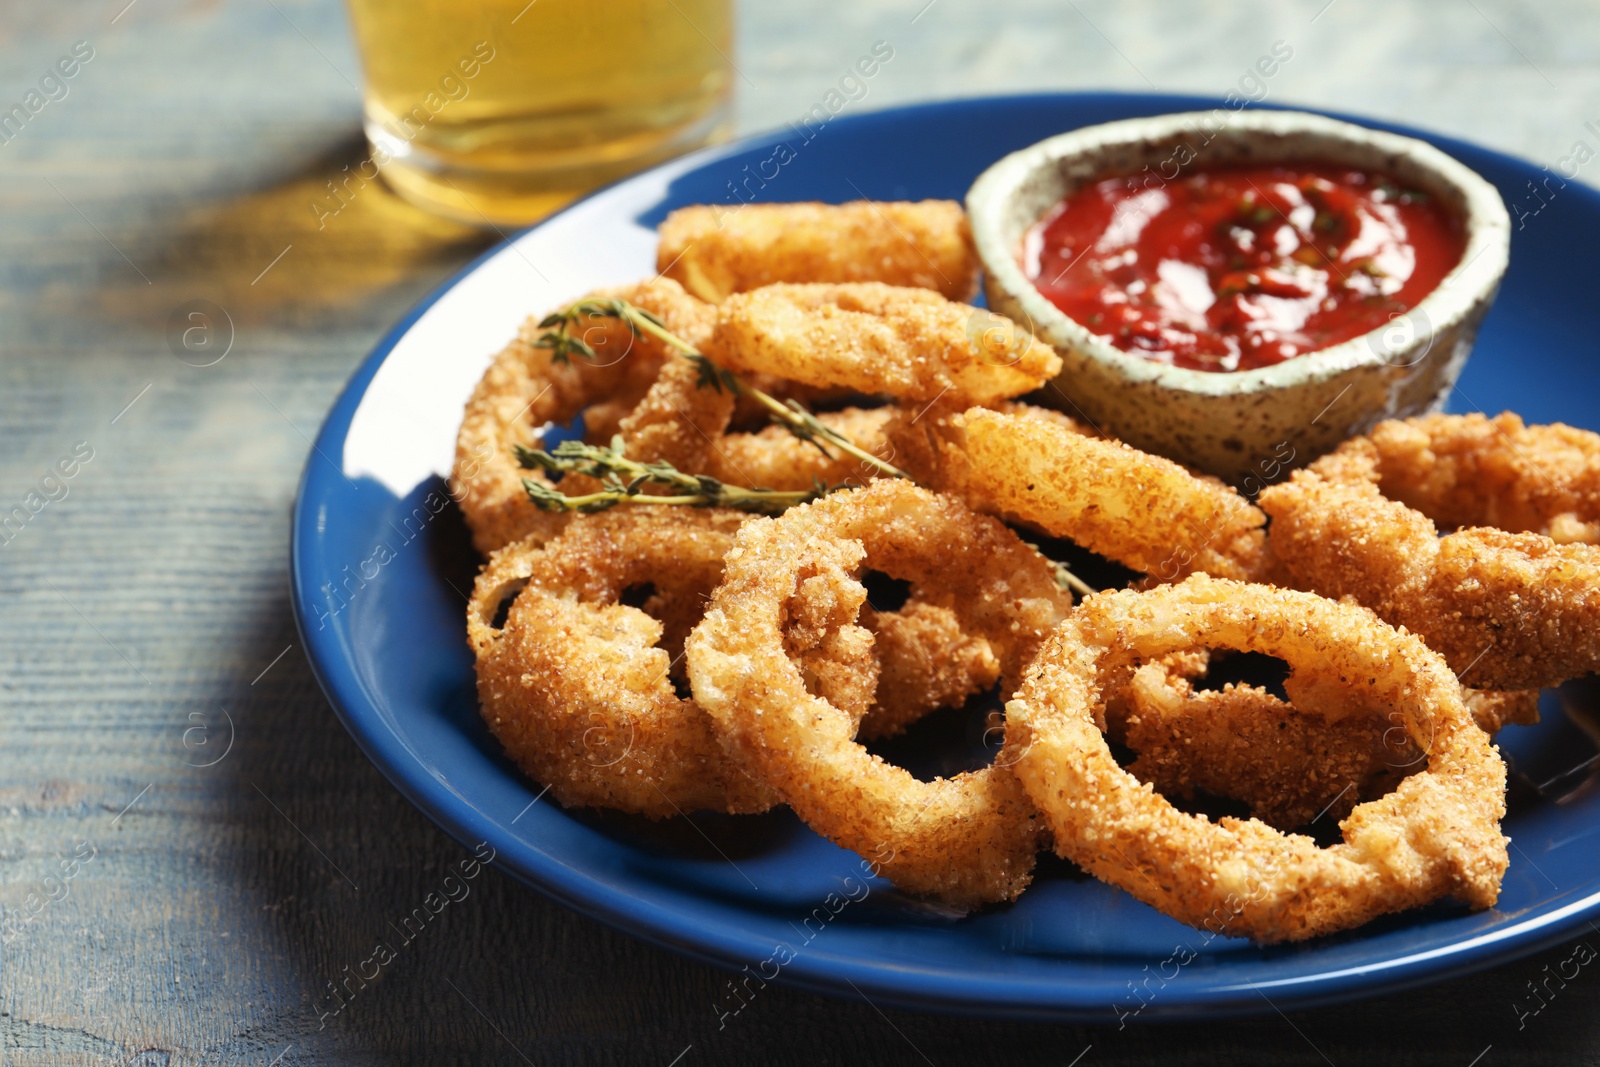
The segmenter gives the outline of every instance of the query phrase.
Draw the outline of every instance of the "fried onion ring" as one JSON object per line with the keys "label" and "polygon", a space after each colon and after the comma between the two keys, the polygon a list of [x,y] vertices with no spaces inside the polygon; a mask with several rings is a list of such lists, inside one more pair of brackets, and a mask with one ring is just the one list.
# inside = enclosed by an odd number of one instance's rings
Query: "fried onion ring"
{"label": "fried onion ring", "polygon": [[[1261,495],[1261,505],[1272,518],[1272,552],[1295,584],[1330,597],[1352,597],[1394,625],[1407,627],[1443,655],[1466,683],[1481,687],[1512,690],[1551,686],[1600,669],[1600,547],[1579,543],[1560,544],[1544,534],[1473,526],[1442,535],[1427,514],[1385,496],[1381,451],[1370,439],[1355,439]],[[1459,516],[1465,487],[1447,493],[1443,476],[1430,491],[1440,503],[1453,494],[1452,510]],[[1377,436],[1388,441],[1410,437],[1404,425],[1387,427]],[[1407,493],[1421,504],[1427,494],[1413,487]],[[1532,499],[1531,491],[1518,491],[1513,499]]]}
{"label": "fried onion ring", "polygon": [[669,358],[645,396],[619,421],[618,428],[629,457],[643,461],[664,461],[687,473],[704,473],[712,464],[735,408],[736,398],[730,390],[712,388],[701,383],[699,367],[686,359]]}
{"label": "fried onion ring", "polygon": [[[1184,923],[1266,942],[1295,941],[1350,928],[1376,917],[1452,896],[1479,910],[1494,905],[1507,863],[1507,840],[1500,832],[1506,781],[1505,765],[1463,705],[1460,685],[1441,658],[1414,636],[1393,630],[1364,609],[1303,593],[1194,575],[1178,585],[1088,597],[1042,648],[1017,696],[1007,707],[1006,757],[1051,824],[1058,853]],[[1426,768],[1405,778],[1388,796],[1359,805],[1340,822],[1344,841],[1323,850],[1309,837],[1284,834],[1259,821],[1185,815],[1117,764],[1095,719],[1106,697],[1138,664],[1198,645],[1251,650],[1285,658],[1314,691],[1346,690],[1370,711],[1396,711],[1407,735],[1426,755]]]}
{"label": "fried onion ring", "polygon": [[859,629],[856,619],[866,593],[855,577],[870,556],[873,568],[917,584],[955,614],[964,630],[989,641],[1005,679],[1015,680],[1045,634],[1064,614],[1071,601],[1057,586],[1051,563],[995,520],[971,513],[958,502],[898,480],[882,480],[794,508],[775,519],[753,518],[741,528],[709,610],[685,645],[695,700],[709,713],[728,752],[776,791],[810,827],[834,842],[880,861],[884,873],[903,888],[966,907],[1015,897],[1029,882],[1040,840],[1037,816],[1008,767],[1001,765],[925,783],[856,744],[852,715],[809,692],[794,655],[834,633]]}
{"label": "fried onion ring", "polygon": [[[814,445],[796,437],[785,427],[774,425],[753,433],[728,433],[717,441],[706,472],[722,481],[738,485],[788,491],[804,490],[819,482],[829,486],[863,484],[880,473],[836,449],[826,455]],[[817,414],[818,420],[869,452],[892,459],[884,429],[898,411],[892,407],[864,409],[854,408]]]}
{"label": "fried onion ring", "polygon": [[[547,540],[570,521],[569,514],[540,511],[528,498],[522,479],[546,479],[545,474],[521,469],[512,451],[515,445],[538,448],[545,427],[566,424],[583,412],[589,438],[608,441],[622,417],[648,393],[670,353],[654,337],[635,337],[625,322],[603,317],[584,320],[572,330],[597,352],[597,362],[557,361],[550,350],[533,346],[541,331],[536,317],[527,321],[518,337],[495,357],[470,397],[458,435],[450,486],[472,532],[475,547],[485,554],[531,534]],[[660,317],[671,331],[699,344],[710,332],[714,311],[669,279],[659,279],[618,290],[604,290],[592,296],[623,298]],[[587,480],[576,475],[572,487]]]}
{"label": "fried onion ring", "polygon": [[[1385,794],[1405,775],[1423,766],[1424,758],[1392,713],[1375,732],[1371,715],[1326,716],[1294,675],[1287,681],[1288,702],[1259,687],[1231,684],[1220,689],[1197,690],[1193,682],[1206,674],[1209,656],[1204,650],[1173,655],[1139,666],[1125,690],[1106,702],[1107,735],[1135,751],[1137,758],[1127,769],[1166,796],[1193,800],[1198,791],[1244,803],[1254,817],[1281,830],[1293,830],[1328,818],[1335,825],[1359,803]],[[1538,690],[1495,692],[1464,690],[1465,706],[1481,729],[1493,736],[1505,725],[1538,722]]]}
{"label": "fried onion ring", "polygon": [[1293,830],[1327,817],[1335,824],[1361,801],[1383,795],[1408,770],[1420,766],[1421,756],[1404,730],[1374,729],[1371,717],[1356,715],[1330,720],[1316,711],[1282,700],[1260,687],[1232,684],[1216,690],[1196,690],[1192,682],[1205,673],[1205,654],[1194,663],[1173,664],[1174,656],[1139,666],[1119,700],[1107,701],[1107,734],[1138,754],[1127,770],[1168,797],[1193,800],[1199,791],[1247,804],[1253,817],[1280,830]]}
{"label": "fried onion ring", "polygon": [[[911,469],[942,490],[954,492],[979,511],[1018,521],[1064,538],[1163,582],[1197,572],[1241,580],[1259,578],[1267,567],[1265,515],[1222,481],[1194,474],[1173,461],[1147,454],[1123,443],[1091,436],[1060,415],[1014,404],[1004,411],[975,408],[943,420],[927,420],[927,433],[942,437],[923,448],[924,458]],[[898,445],[904,435],[890,434]]]}
{"label": "fried onion ring", "polygon": [[720,305],[716,327],[705,351],[720,365],[735,371],[765,373],[815,386],[842,386],[868,394],[885,394],[899,399],[930,402],[945,396],[951,402],[981,404],[1019,395],[1042,385],[1060,371],[1061,361],[1052,349],[994,314],[949,300],[930,290],[866,282],[838,284],[778,284],[734,295]]}
{"label": "fried onion ring", "polygon": [[[773,802],[770,792],[728,763],[702,711],[677,695],[671,680],[682,677],[680,649],[722,576],[722,560],[744,513],[681,508],[634,508],[577,517],[552,541],[525,540],[497,551],[479,576],[467,614],[468,637],[478,661],[480,699],[485,719],[515,761],[565,805],[612,807],[656,817],[702,808],[735,812],[764,810]],[[863,737],[889,736],[932,709],[956,703],[993,683],[999,672],[988,642],[963,633],[952,611],[913,596],[900,610],[863,613],[863,625],[820,642],[803,658],[808,687],[860,722]],[[627,593],[648,593],[637,608],[621,603]],[[493,620],[510,600],[503,627]]]}
{"label": "fried onion ring", "polygon": [[1508,725],[1536,725],[1540,720],[1539,702],[1541,693],[1540,689],[1508,690],[1483,690],[1464,687],[1464,700],[1469,712],[1482,730],[1493,736]]}
{"label": "fried onion ring", "polygon": [[[642,400],[620,421],[619,428],[629,457],[646,461],[666,461],[685,473],[705,474],[731,485],[786,491],[806,490],[816,485],[862,484],[880,473],[837,449],[825,452],[779,425],[769,425],[756,432],[726,432],[738,400],[733,392],[704,384],[696,364],[685,359],[669,360]],[[870,452],[886,454],[885,428],[898,409],[891,407],[865,409],[850,407],[841,411],[817,413],[818,421]],[[770,379],[761,383],[782,396],[790,393],[792,383]]]}
{"label": "fried onion ring", "polygon": [[[724,755],[708,719],[692,700],[678,697],[671,676],[672,654],[701,615],[707,595],[720,579],[723,558],[744,515],[723,510],[640,507],[577,517],[552,541],[524,540],[496,552],[477,580],[468,612],[469,641],[475,649],[483,718],[515,762],[565,805],[613,808],[657,818],[701,809],[759,813],[773,805],[773,794]],[[625,591],[650,586],[641,609],[621,604]],[[514,597],[502,628],[494,627],[494,617],[507,597]]]}
{"label": "fried onion ring", "polygon": [[1383,422],[1365,438],[1358,438],[1346,447],[1372,456],[1384,494],[1425,514],[1443,529],[1486,526],[1508,531],[1546,534],[1559,543],[1600,543],[1600,434],[1559,424],[1528,427],[1518,416],[1507,411],[1491,419],[1481,414],[1455,415],[1438,414]]}
{"label": "fried onion ring", "polygon": [[885,202],[744,204],[734,207],[699,205],[675,210],[660,224],[657,269],[703,300],[719,303],[730,295],[774,283],[833,283],[870,281],[935,290],[952,299],[969,300],[976,292],[979,265],[965,212],[955,201],[932,200],[919,202]]}
{"label": "fried onion ring", "polygon": [[998,683],[1002,669],[989,642],[966,632],[954,610],[918,599],[915,593],[898,611],[880,612],[864,606],[860,623],[874,635],[880,673],[873,703],[861,720],[857,739],[867,740],[893,737],[935,709],[961,706],[968,698]]}

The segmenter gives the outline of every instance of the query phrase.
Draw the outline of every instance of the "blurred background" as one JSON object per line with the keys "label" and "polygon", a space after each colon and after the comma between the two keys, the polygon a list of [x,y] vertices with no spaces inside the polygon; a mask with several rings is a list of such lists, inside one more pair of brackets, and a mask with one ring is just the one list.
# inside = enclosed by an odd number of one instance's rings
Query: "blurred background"
{"label": "blurred background", "polygon": [[[288,613],[287,530],[292,496],[315,430],[352,369],[407,308],[509,229],[423,213],[378,182],[343,183],[371,155],[362,130],[362,70],[346,9],[334,0],[62,0],[5,6],[0,28],[0,500],[8,508],[69,454],[79,470],[0,552],[0,908],[24,910],[65,856],[76,864],[37,919],[0,942],[0,1063],[35,1064],[1080,1062],[1307,1063],[1592,1063],[1600,1037],[1600,979],[1577,982],[1523,1028],[1511,1005],[1566,947],[1483,974],[1382,1001],[1210,1027],[1103,1029],[974,1022],[845,1004],[774,988],[724,1030],[712,1008],[724,975],[603,929],[489,871],[425,941],[331,1020],[314,1008],[344,969],[367,957],[384,919],[412,908],[466,852],[399,797],[342,732],[310,674]],[[1568,0],[1317,0],[1237,3],[1134,0],[817,0],[736,5],[728,131],[747,134],[801,120],[880,41],[893,55],[847,102],[849,112],[937,98],[1037,90],[1116,89],[1247,95],[1404,122],[1476,141],[1551,166],[1600,128],[1600,6]],[[549,71],[571,43],[563,36],[508,34],[492,62]],[[592,62],[628,66],[639,43],[594,4]],[[1241,82],[1257,57],[1280,40],[1294,55],[1265,87]],[[232,745],[214,765],[196,755],[196,738]]]}

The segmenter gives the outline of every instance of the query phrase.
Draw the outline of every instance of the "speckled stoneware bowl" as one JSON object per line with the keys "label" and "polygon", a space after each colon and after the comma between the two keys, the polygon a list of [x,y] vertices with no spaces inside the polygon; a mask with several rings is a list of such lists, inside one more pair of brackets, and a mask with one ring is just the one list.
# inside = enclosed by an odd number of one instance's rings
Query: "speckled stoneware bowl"
{"label": "speckled stoneware bowl", "polygon": [[[1508,263],[1510,226],[1507,211],[1495,187],[1464,165],[1424,142],[1302,112],[1217,110],[1120,121],[1063,133],[1005,157],[985,171],[968,192],[967,203],[977,247],[986,269],[988,304],[1054,346],[1064,360],[1064,371],[1044,391],[1048,402],[1086,418],[1131,444],[1199,467],[1240,485],[1269,481],[1289,464],[1300,465],[1383,419],[1436,409],[1452,389]],[[1461,261],[1412,312],[1367,335],[1257,370],[1208,372],[1164,365],[1121,350],[1056,308],[1027,279],[1020,264],[1020,246],[1026,231],[1070,192],[1106,177],[1141,175],[1152,182],[1209,167],[1280,162],[1332,162],[1392,174],[1401,184],[1427,192],[1465,221],[1466,247]]]}

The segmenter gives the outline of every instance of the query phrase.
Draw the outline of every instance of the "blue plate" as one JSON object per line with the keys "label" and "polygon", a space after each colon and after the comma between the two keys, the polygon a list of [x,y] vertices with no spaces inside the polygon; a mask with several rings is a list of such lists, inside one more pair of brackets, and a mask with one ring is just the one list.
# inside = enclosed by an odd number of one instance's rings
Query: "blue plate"
{"label": "blue plate", "polygon": [[[962,100],[831,119],[824,128],[759,136],[679,160],[596,193],[479,259],[400,322],[361,366],[329,415],[306,466],[293,523],[293,595],[299,627],[319,678],[338,715],[367,754],[408,798],[466,845],[488,842],[504,870],[569,906],[653,943],[764,980],[916,1008],[998,1016],[1102,1022],[1252,1013],[1372,995],[1486,967],[1573,936],[1600,907],[1600,796],[1516,809],[1505,825],[1514,842],[1498,908],[1473,915],[1447,905],[1389,918],[1345,935],[1270,950],[1202,934],[1050,859],[1020,901],[961,920],[898,895],[882,881],[858,882],[860,860],[817,837],[787,813],[660,824],[561,809],[512,768],[479,720],[462,613],[476,562],[443,482],[462,405],[483,367],[525,316],[594,288],[652,274],[655,223],[681,204],[762,201],[961,198],[976,174],[1002,155],[1058,132],[1120,118],[1224,106],[1220,100],[1156,95],[1064,94]],[[1600,325],[1590,258],[1600,243],[1600,195],[1574,182],[1541,200],[1529,190],[1546,176],[1530,164],[1467,144],[1399,127],[1455,155],[1500,187],[1516,222],[1510,271],[1453,400],[1455,410],[1517,410],[1531,421],[1597,425],[1589,408],[1600,387],[1593,347]],[[1524,767],[1558,760],[1583,742],[1548,705],[1543,726],[1508,730],[1501,742]],[[736,1012],[741,1002],[730,992],[721,1010]]]}

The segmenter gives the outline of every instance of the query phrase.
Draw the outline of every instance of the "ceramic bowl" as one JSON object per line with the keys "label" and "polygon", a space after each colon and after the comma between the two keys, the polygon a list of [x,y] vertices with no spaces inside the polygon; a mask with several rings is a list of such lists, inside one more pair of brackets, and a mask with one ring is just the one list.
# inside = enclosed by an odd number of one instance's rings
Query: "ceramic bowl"
{"label": "ceramic bowl", "polygon": [[[1510,224],[1497,189],[1464,165],[1423,141],[1302,112],[1220,109],[1098,124],[1046,139],[1001,159],[982,174],[968,192],[967,205],[978,250],[985,266],[988,304],[1052,345],[1064,360],[1064,371],[1043,391],[1045,400],[1138,447],[1188,463],[1242,486],[1269,480],[1383,420],[1438,409],[1453,387],[1508,263]],[[1208,166],[1326,162],[1390,174],[1402,184],[1426,192],[1463,220],[1467,246],[1460,262],[1419,305],[1369,334],[1268,367],[1234,372],[1200,371],[1166,365],[1121,350],[1053,306],[1026,278],[1019,258],[1024,234],[1065,196],[1091,182],[1125,175],[1152,186]]]}

